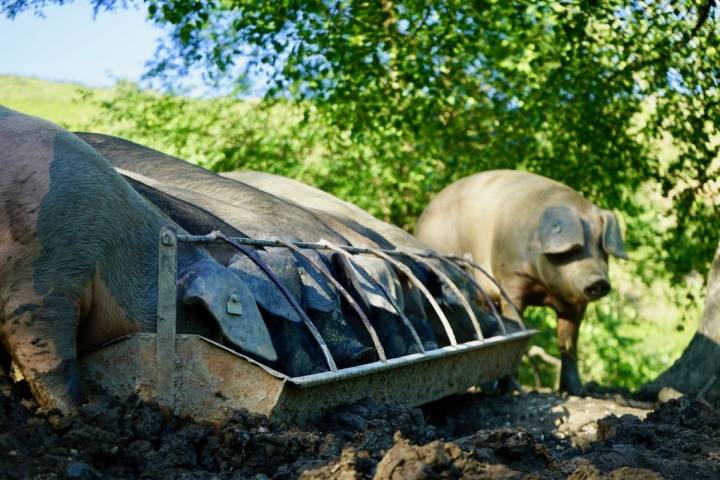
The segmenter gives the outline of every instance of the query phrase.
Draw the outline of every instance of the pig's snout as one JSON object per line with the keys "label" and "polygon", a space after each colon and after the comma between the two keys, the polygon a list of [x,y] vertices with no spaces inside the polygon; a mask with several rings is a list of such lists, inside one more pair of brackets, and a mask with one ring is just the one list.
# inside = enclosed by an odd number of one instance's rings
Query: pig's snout
{"label": "pig's snout", "polygon": [[597,279],[584,289],[584,294],[591,300],[598,299],[608,294],[611,290],[611,286],[608,280],[603,278],[599,278],[601,279]]}

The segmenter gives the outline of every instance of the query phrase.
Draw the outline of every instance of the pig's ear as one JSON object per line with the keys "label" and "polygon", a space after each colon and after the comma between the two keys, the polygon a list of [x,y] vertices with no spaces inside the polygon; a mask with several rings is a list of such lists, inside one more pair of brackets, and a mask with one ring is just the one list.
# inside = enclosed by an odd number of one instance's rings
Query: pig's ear
{"label": "pig's ear", "polygon": [[584,237],[582,224],[578,215],[573,209],[565,206],[554,206],[546,209],[543,213],[541,217],[538,231],[541,253],[546,254],[555,254],[566,253],[583,247],[584,243]]}
{"label": "pig's ear", "polygon": [[[268,312],[281,318],[298,323],[303,322],[298,313],[284,296],[280,292],[275,283],[248,257],[244,255],[237,255],[232,260],[228,268],[243,281],[246,286],[253,292],[256,302]],[[273,272],[280,272],[279,278],[299,302],[302,302],[301,295],[295,287],[293,280],[292,276],[296,271],[282,264],[282,259],[267,251],[257,251],[256,253]]]}
{"label": "pig's ear", "polygon": [[179,275],[180,298],[184,304],[200,304],[214,317],[225,337],[243,350],[270,361],[277,361],[277,355],[267,328],[251,293],[238,277],[229,270],[210,260],[200,260],[192,265]]}
{"label": "pig's ear", "polygon": [[618,221],[616,216],[612,211],[606,210],[601,210],[603,225],[602,246],[604,251],[609,254],[624,259],[628,259]]}

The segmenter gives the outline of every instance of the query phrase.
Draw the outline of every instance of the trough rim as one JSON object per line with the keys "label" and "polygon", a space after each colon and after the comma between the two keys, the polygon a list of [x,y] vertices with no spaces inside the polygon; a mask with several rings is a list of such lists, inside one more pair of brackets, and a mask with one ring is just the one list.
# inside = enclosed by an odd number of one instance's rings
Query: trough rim
{"label": "trough rim", "polygon": [[[510,343],[533,336],[537,333],[537,329],[527,329],[520,331],[491,337],[480,340],[473,340],[453,346],[449,345],[421,353],[416,353],[390,359],[340,369],[335,372],[329,371],[295,377],[288,376],[254,359],[204,336],[195,334],[179,334],[175,336],[188,338],[195,337],[252,364],[257,366],[274,377],[300,388],[307,388],[328,383],[339,382],[345,379],[371,375],[380,371],[388,370],[402,366],[422,363],[440,358],[444,358],[505,343]],[[113,344],[134,338],[152,338],[157,336],[155,332],[139,332],[119,337],[106,343],[91,351],[85,352],[84,356],[103,349]]]}

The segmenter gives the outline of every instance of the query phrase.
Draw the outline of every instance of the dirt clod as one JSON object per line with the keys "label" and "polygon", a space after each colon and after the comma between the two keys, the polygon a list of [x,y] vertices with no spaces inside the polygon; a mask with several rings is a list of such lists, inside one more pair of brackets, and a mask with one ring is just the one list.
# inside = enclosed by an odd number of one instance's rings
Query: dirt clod
{"label": "dirt clod", "polygon": [[4,478],[91,479],[101,478],[262,479],[302,478],[379,479],[412,478],[538,478],[607,479],[712,478],[720,471],[720,413],[706,404],[681,398],[668,401],[650,412],[614,398],[575,398],[543,393],[498,397],[475,393],[447,399],[420,409],[364,401],[334,409],[314,425],[302,429],[239,411],[226,424],[215,426],[175,416],[153,404],[143,403],[136,398],[118,399],[100,395],[70,418],[38,408],[26,388],[0,375],[0,468]]}

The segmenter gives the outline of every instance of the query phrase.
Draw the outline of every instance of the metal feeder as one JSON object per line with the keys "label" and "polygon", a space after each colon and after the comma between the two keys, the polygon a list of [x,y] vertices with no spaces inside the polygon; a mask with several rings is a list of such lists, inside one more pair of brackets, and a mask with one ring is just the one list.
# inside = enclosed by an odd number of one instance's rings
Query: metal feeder
{"label": "metal feeder", "polygon": [[[241,409],[300,424],[313,420],[330,407],[368,397],[378,402],[397,402],[411,406],[420,405],[514,373],[526,349],[528,340],[536,331],[525,329],[512,333],[506,333],[483,339],[478,325],[476,329],[478,339],[462,343],[457,342],[447,319],[439,312],[451,345],[398,358],[386,359],[379,342],[374,341],[380,361],[338,370],[313,322],[302,312],[307,327],[324,352],[330,371],[299,377],[288,377],[238,352],[199,335],[176,334],[176,288],[177,242],[227,242],[256,262],[274,281],[278,281],[257,256],[242,245],[342,251],[349,256],[355,253],[370,253],[383,258],[396,268],[402,268],[390,256],[408,256],[415,259],[432,257],[455,261],[460,259],[428,253],[370,249],[350,246],[227,237],[218,231],[206,236],[177,235],[171,229],[161,231],[158,282],[158,316],[156,333],[140,333],[120,338],[81,358],[80,363],[86,379],[110,393],[123,396],[136,393],[144,400],[158,402],[172,409],[176,414],[217,423],[229,419],[235,410]],[[408,269],[401,272],[418,286],[420,282]],[[476,319],[466,302],[469,318],[476,324]],[[276,282],[284,296],[291,294]],[[433,298],[431,305],[439,310]],[[441,280],[453,284],[448,277]]]}

